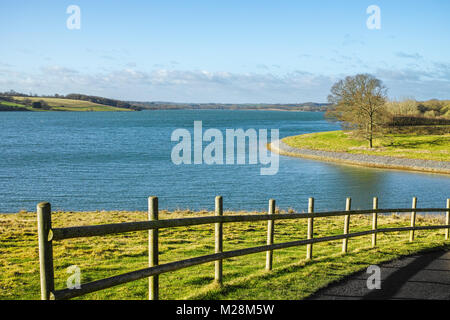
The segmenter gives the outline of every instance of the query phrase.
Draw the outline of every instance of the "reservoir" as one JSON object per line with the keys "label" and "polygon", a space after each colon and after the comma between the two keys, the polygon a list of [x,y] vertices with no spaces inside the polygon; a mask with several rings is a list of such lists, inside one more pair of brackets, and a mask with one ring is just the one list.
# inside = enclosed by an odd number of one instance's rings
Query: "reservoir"
{"label": "reservoir", "polygon": [[274,198],[281,209],[293,209],[300,212],[307,209],[308,197],[316,197],[316,211],[345,209],[345,197],[352,197],[353,209],[366,209],[371,207],[372,197],[379,196],[379,208],[396,207],[410,207],[412,196],[418,196],[418,207],[444,207],[450,188],[450,176],[443,175],[360,167],[280,156],[278,173],[274,175],[260,175],[261,164],[225,165],[175,165],[171,159],[171,152],[176,143],[171,141],[171,133],[177,129],[192,130],[194,121],[202,121],[203,127],[218,129],[225,133],[225,129],[279,129],[280,138],[292,135],[341,129],[339,124],[326,121],[323,113],[311,112],[204,110],[163,110],[134,112],[0,112],[0,213],[10,213],[25,210],[33,210],[39,201],[51,201],[53,210],[78,211],[105,210],[147,210],[147,196],[154,195],[159,197],[160,209],[172,209],[213,210],[215,195],[223,195],[225,210],[266,210],[269,198]]}

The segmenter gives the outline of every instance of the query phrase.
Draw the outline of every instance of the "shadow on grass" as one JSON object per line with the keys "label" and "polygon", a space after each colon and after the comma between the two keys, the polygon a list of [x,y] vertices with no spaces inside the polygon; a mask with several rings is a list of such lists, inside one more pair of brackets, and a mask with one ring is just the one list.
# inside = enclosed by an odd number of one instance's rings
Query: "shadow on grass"
{"label": "shadow on grass", "polygon": [[[357,256],[362,252],[366,252],[372,250],[371,248],[363,248],[356,251],[347,253],[346,255],[339,253],[325,257],[321,257],[311,260],[302,260],[299,262],[283,267],[279,267],[269,272],[265,271],[260,271],[246,277],[235,279],[222,285],[212,283],[201,292],[193,296],[189,297],[189,299],[200,299],[217,300],[222,299],[226,296],[240,290],[246,290],[254,288],[250,280],[269,281],[285,275],[288,273],[294,273],[302,271],[306,267],[315,265],[320,263],[321,264],[331,263],[343,257],[350,259]],[[336,277],[343,277],[343,275],[338,273],[329,273],[330,276],[335,276],[329,281],[337,281]],[[361,265],[360,271],[368,264],[356,260],[352,265]],[[306,274],[301,276],[307,277]]]}
{"label": "shadow on grass", "polygon": [[443,146],[447,144],[448,143],[448,139],[441,137],[431,140],[421,141],[393,142],[387,145],[389,146],[398,148],[415,149],[419,148],[424,149],[425,147],[430,145],[435,146]]}

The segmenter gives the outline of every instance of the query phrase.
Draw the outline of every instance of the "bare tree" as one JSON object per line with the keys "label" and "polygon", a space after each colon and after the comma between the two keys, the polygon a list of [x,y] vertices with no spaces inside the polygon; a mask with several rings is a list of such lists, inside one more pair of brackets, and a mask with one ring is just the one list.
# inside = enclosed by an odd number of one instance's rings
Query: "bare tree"
{"label": "bare tree", "polygon": [[355,132],[361,136],[369,142],[369,147],[372,148],[374,135],[382,125],[386,116],[385,105],[387,98],[386,94],[387,90],[380,80],[368,74],[356,74],[358,75],[346,77],[344,80],[339,81],[332,86],[331,93],[328,97],[328,101],[333,104],[333,108],[327,112],[327,116],[331,117],[343,122],[348,127],[355,130]]}

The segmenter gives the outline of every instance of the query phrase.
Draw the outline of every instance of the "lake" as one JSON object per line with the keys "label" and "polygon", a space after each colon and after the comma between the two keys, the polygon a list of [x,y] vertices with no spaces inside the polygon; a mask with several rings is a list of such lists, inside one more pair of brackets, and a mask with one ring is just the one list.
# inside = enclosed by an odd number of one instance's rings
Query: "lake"
{"label": "lake", "polygon": [[418,207],[444,207],[450,188],[449,176],[350,166],[281,156],[278,174],[271,176],[260,175],[260,165],[174,165],[171,160],[171,151],[176,142],[171,142],[171,134],[177,127],[192,130],[194,121],[202,120],[204,129],[217,128],[224,132],[228,128],[280,129],[280,137],[299,134],[340,129],[339,125],[325,121],[323,113],[307,112],[206,110],[164,110],[160,111],[125,112],[0,112],[0,212],[17,212],[21,210],[34,210],[39,201],[51,201],[53,210],[81,211],[96,210],[147,210],[147,196],[154,195],[160,197],[160,209],[213,209],[215,195],[223,195],[225,210],[265,210],[269,199],[274,198],[281,209],[307,210],[308,197],[316,197],[316,210],[336,210],[345,208],[345,197],[352,196],[354,209],[371,208],[372,196],[379,196],[379,207],[410,207],[412,196],[418,196]]}

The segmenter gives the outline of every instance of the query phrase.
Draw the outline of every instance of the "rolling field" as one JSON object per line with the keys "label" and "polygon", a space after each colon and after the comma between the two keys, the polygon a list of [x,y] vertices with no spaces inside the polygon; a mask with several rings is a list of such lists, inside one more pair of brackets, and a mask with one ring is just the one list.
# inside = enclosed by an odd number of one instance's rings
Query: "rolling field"
{"label": "rolling field", "polygon": [[[93,103],[89,101],[75,100],[71,99],[53,98],[31,97],[23,97],[17,96],[13,98],[17,101],[22,101],[26,99],[33,101],[45,101],[52,110],[42,110],[18,104],[14,104],[17,106],[20,106],[29,110],[34,111],[133,111],[125,108],[120,108],[99,104]],[[1,102],[4,104],[7,102]]]}

